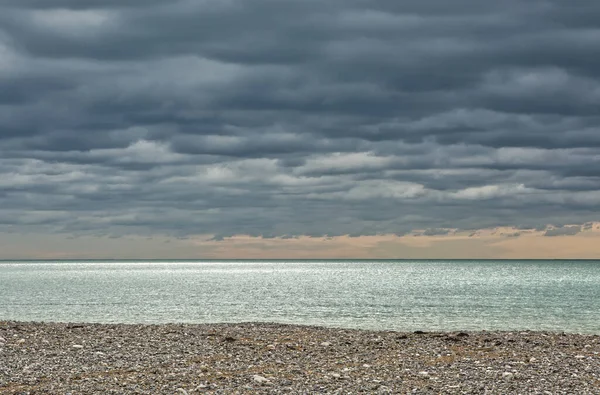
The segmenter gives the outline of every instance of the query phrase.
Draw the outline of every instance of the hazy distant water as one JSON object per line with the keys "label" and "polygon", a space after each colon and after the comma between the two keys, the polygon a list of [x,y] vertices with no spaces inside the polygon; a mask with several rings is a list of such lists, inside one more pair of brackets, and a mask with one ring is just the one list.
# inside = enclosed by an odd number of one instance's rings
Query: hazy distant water
{"label": "hazy distant water", "polygon": [[402,330],[500,330],[521,329],[600,333],[600,261],[239,261],[107,262],[89,261],[67,262],[0,262],[0,320],[130,323],[188,322],[192,323],[261,321],[323,325],[342,327]]}

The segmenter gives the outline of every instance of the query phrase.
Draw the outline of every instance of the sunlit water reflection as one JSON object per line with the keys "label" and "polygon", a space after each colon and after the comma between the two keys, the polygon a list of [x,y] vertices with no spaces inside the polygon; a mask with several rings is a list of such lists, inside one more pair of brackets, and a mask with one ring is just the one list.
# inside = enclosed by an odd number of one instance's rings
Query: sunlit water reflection
{"label": "sunlit water reflection", "polygon": [[241,261],[105,262],[89,261],[67,262],[6,262],[0,262],[0,320],[41,321],[151,323],[182,322],[196,323],[260,321],[323,325],[340,327],[401,330],[504,330],[521,329],[600,333],[600,261]]}

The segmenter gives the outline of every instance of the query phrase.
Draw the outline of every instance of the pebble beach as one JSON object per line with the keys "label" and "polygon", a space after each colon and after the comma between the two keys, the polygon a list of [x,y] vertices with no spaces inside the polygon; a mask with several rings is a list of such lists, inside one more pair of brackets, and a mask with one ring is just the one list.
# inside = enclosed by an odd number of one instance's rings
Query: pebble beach
{"label": "pebble beach", "polygon": [[261,394],[565,394],[600,394],[600,336],[543,332],[413,332],[373,331],[262,323],[134,325],[112,324],[26,323],[0,321],[0,393],[5,394]]}

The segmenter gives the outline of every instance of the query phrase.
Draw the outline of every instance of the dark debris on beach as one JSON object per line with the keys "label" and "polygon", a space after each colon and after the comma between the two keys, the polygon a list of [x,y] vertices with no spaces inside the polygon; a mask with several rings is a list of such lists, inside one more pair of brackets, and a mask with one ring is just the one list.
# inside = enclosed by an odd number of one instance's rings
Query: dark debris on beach
{"label": "dark debris on beach", "polygon": [[0,322],[0,394],[9,394],[292,394],[600,394],[600,336],[541,332],[453,332],[449,333],[372,331],[261,323],[209,324],[126,325]]}

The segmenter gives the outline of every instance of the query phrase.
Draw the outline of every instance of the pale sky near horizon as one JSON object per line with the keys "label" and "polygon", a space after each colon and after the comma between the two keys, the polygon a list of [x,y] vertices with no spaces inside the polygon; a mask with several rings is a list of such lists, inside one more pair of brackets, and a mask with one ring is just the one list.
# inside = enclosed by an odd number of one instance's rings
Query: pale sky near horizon
{"label": "pale sky near horizon", "polygon": [[417,0],[171,0],[4,0],[0,2],[0,258],[186,257],[197,258],[289,257],[438,258],[599,258],[600,178],[600,1],[565,1]]}
{"label": "pale sky near horizon", "polygon": [[248,259],[461,259],[600,259],[600,223],[596,223],[579,232],[564,230],[577,227],[553,228],[545,231],[499,228],[465,232],[451,229],[448,234],[428,235],[423,232],[414,232],[408,235],[346,236],[324,237],[265,238],[242,235],[215,241],[211,235],[196,235],[183,238],[126,236],[120,237],[99,237],[95,236],[69,237],[60,234],[50,235],[45,234],[27,235],[28,244],[23,246],[21,234],[0,234],[0,259]]}

